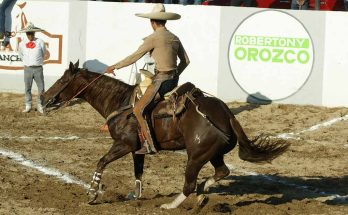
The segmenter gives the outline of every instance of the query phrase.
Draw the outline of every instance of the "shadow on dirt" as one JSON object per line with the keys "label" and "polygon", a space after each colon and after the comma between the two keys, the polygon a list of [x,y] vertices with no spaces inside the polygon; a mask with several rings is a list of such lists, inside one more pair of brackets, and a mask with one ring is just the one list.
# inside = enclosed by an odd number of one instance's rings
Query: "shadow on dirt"
{"label": "shadow on dirt", "polygon": [[[267,105],[272,103],[272,100],[271,100],[265,96],[258,92],[254,94],[250,94],[247,98],[246,102],[248,103],[244,105],[236,108],[230,108],[230,111],[235,115],[236,115],[244,111],[250,111],[254,109],[258,108],[263,105]],[[257,98],[262,98],[262,100],[260,99]]]}
{"label": "shadow on dirt", "polygon": [[97,201],[97,203],[95,203],[95,205],[108,203],[121,202],[127,202],[142,201],[158,199],[167,198],[171,198],[176,196],[180,193],[171,193],[167,195],[157,194],[153,197],[142,197],[138,199],[131,199],[127,196],[131,194],[130,193],[126,195],[122,193],[113,193],[111,190],[109,193],[103,196],[101,200]]}
{"label": "shadow on dirt", "polygon": [[327,177],[308,177],[304,178],[296,177],[289,177],[273,175],[260,175],[238,176],[229,175],[224,181],[223,179],[224,185],[220,184],[210,188],[209,193],[216,193],[222,195],[238,195],[253,194],[276,195],[281,195],[280,198],[273,196],[267,199],[263,200],[244,201],[237,204],[237,206],[243,206],[252,204],[257,202],[275,205],[286,203],[294,200],[315,199],[319,200],[328,205],[348,205],[348,175],[341,178]]}

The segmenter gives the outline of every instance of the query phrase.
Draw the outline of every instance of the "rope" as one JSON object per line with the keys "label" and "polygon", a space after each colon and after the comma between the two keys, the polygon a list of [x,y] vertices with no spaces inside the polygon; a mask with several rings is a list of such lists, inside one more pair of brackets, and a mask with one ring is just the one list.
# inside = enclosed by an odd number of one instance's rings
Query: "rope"
{"label": "rope", "polygon": [[103,73],[101,74],[88,84],[78,92],[70,99],[66,102],[65,103],[64,105],[66,106],[70,105],[68,104],[81,93],[89,86],[97,80],[102,76],[105,74]]}

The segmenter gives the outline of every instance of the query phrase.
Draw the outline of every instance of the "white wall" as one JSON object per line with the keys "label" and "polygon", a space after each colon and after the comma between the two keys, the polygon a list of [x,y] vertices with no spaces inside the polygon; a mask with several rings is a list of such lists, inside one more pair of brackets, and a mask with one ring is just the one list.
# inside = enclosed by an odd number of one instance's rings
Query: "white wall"
{"label": "white wall", "polygon": [[[103,65],[110,65],[115,63],[135,51],[142,42],[142,39],[153,32],[149,20],[135,16],[134,14],[138,13],[151,11],[153,4],[117,4],[104,2],[104,5],[97,2],[89,2],[88,7],[87,34],[87,45],[86,58],[88,67],[97,71],[104,70]],[[174,5],[165,6],[168,11],[174,11],[182,15],[181,20],[168,21],[166,27],[180,38],[189,56],[191,63],[181,76],[181,82],[190,81],[201,86],[207,91],[217,93],[217,76],[219,56],[219,41],[220,27],[218,23],[220,22],[220,7],[214,7],[192,6]],[[117,77],[122,79],[128,81],[133,68],[129,66],[117,72]],[[135,64],[139,68],[143,67],[144,63],[142,59]],[[199,16],[199,21],[195,18]]]}
{"label": "white wall", "polygon": [[328,106],[348,106],[348,38],[348,12],[327,12],[326,19],[325,44],[324,54],[325,58],[323,72],[324,77],[323,94],[323,105]]}
{"label": "white wall", "polygon": [[[28,2],[22,11],[16,4],[12,9],[11,18],[12,23],[8,23],[8,19],[6,19],[6,25],[12,27],[11,31],[16,31],[21,29],[21,15],[23,12],[28,22],[32,22],[37,26],[48,31],[50,34],[62,35],[62,62],[58,64],[48,64],[44,66],[44,71],[46,88],[56,81],[57,77],[62,75],[66,67],[68,59],[68,53],[72,50],[68,50],[69,44],[69,29],[70,21],[69,8],[70,2],[55,2],[51,1],[45,2],[36,1],[34,2]],[[23,70],[0,69],[0,91],[20,92],[24,92]],[[56,39],[51,39],[41,33],[37,33],[37,36],[41,38],[46,42],[50,43],[49,49],[52,58],[56,59],[58,54],[57,49],[58,44]],[[25,36],[22,32],[21,34],[17,34],[15,38],[11,38],[10,42],[14,50],[13,52],[4,51],[0,51],[0,55],[16,54],[16,40]],[[21,63],[11,63],[0,61],[0,66],[21,66]]]}
{"label": "white wall", "polygon": [[[80,66],[84,65],[93,71],[100,72],[108,65],[113,64],[135,51],[142,42],[142,39],[153,32],[147,19],[134,16],[134,13],[150,12],[154,4],[78,1],[28,1],[24,11],[28,19],[51,33],[63,35],[62,63],[58,64],[48,64],[44,66],[46,88],[50,86],[57,78],[61,76],[70,61],[74,62],[80,59]],[[167,27],[180,38],[192,62],[182,75],[179,82],[191,81],[203,90],[217,96],[222,99],[228,101],[234,100],[243,101],[250,99],[249,95],[241,88],[233,77],[230,70],[228,55],[229,44],[233,33],[242,21],[254,13],[265,9],[231,7],[166,5],[167,11],[173,11],[181,14],[182,18],[176,21],[168,21]],[[348,106],[347,86],[345,82],[347,78],[348,59],[347,42],[348,28],[343,27],[348,25],[348,13],[341,12],[301,11],[283,10],[287,13],[299,20],[306,28],[312,39],[314,50],[314,60],[312,72],[305,84],[297,92],[290,96],[276,101],[281,103],[308,104],[331,106]],[[0,69],[0,91],[23,92],[23,70]],[[117,77],[126,82],[130,81],[131,72],[135,72],[135,65],[123,69],[117,72]],[[19,11],[12,10],[13,23]],[[144,64],[142,59],[135,64],[138,69]],[[0,55],[4,53],[0,51]]]}

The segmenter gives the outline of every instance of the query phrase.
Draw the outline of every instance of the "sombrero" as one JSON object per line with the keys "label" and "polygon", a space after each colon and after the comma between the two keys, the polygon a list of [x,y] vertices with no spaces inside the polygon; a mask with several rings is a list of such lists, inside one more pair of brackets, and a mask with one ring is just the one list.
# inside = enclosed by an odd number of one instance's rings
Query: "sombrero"
{"label": "sombrero", "polygon": [[136,16],[150,19],[159,20],[176,20],[181,18],[181,16],[179,14],[168,12],[165,11],[165,8],[163,4],[159,3],[157,4],[155,4],[151,12],[149,13],[141,13],[135,14]]}
{"label": "sombrero", "polygon": [[44,30],[35,26],[34,25],[33,23],[29,22],[28,22],[26,26],[22,29],[19,31],[17,32],[19,33],[34,32],[40,32],[44,31]]}

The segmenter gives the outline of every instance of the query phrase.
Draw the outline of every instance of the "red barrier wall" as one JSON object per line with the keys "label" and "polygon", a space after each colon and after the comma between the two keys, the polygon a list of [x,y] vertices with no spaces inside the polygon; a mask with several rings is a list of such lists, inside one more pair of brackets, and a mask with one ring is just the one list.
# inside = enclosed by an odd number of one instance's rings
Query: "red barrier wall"
{"label": "red barrier wall", "polygon": [[[256,6],[260,8],[273,8],[286,9],[290,9],[291,5],[291,0],[256,0]],[[343,11],[344,9],[343,0],[320,0],[320,10],[326,10]],[[229,6],[230,2],[229,0],[210,0],[212,1],[207,1],[202,4],[206,5],[212,5]],[[310,9],[314,11],[315,5],[315,0],[310,0]]]}

